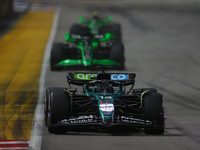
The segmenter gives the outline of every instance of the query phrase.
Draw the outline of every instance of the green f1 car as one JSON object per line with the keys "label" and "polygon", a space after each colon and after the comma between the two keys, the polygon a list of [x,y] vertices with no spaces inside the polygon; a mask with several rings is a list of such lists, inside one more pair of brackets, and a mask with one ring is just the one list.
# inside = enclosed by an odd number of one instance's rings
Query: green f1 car
{"label": "green f1 car", "polygon": [[97,35],[100,34],[110,33],[116,36],[113,38],[116,40],[121,40],[121,25],[118,23],[111,23],[111,16],[109,16],[106,18],[102,18],[98,16],[97,12],[94,12],[93,16],[90,18],[86,18],[80,17],[79,20],[79,24],[73,24],[70,29],[70,34],[81,34],[81,35],[86,33],[97,34]]}
{"label": "green f1 car", "polygon": [[[166,116],[165,116],[163,95],[157,92],[157,90],[153,88],[147,88],[133,89],[134,84],[136,75],[133,73],[107,73],[103,70],[101,73],[85,72],[67,73],[67,81],[69,84],[69,88],[59,87],[53,87],[47,88],[46,92],[45,107],[45,123],[50,133],[60,132],[63,133],[68,131],[72,127],[95,126],[101,131],[105,128],[108,129],[112,129],[114,127],[125,127],[129,126],[134,127],[144,128],[144,132],[147,134],[164,134]],[[79,93],[77,92],[77,88],[72,88],[71,84],[83,87],[83,92]],[[125,90],[128,85],[130,88],[129,90]],[[100,69],[107,69],[101,66]]]}
{"label": "green f1 car", "polygon": [[52,71],[54,71],[66,69],[88,69],[90,70],[95,68],[96,66],[101,65],[106,66],[104,65],[109,65],[113,67],[113,69],[122,70],[124,69],[125,65],[124,51],[124,47],[122,43],[119,41],[111,41],[111,39],[115,36],[109,33],[103,34],[92,34],[88,33],[90,34],[79,35],[73,34],[66,34],[65,36],[66,44],[58,43],[53,44],[52,51],[51,49],[50,66]]}

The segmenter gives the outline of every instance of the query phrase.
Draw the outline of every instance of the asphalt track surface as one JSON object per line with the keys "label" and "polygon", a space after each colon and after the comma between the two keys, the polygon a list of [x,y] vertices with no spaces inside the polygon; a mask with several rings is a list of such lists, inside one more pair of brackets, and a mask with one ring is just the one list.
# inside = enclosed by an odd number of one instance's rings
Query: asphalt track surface
{"label": "asphalt track surface", "polygon": [[[125,46],[126,68],[123,72],[133,72],[137,74],[136,83],[135,88],[148,87],[152,87],[157,88],[159,92],[163,94],[165,99],[165,105],[167,118],[166,123],[166,129],[164,134],[159,136],[153,135],[145,135],[142,130],[126,129],[112,133],[100,133],[91,129],[85,130],[70,131],[66,134],[52,134],[48,133],[47,129],[44,125],[41,150],[61,150],[65,149],[72,150],[107,149],[111,150],[134,149],[174,150],[187,150],[189,149],[196,150],[200,148],[200,84],[200,71],[199,67],[200,63],[200,43],[200,30],[199,26],[200,22],[200,12],[192,10],[166,7],[141,7],[118,5],[107,6],[99,5],[86,5],[69,3],[61,6],[57,30],[54,42],[64,42],[64,34],[68,32],[71,25],[77,22],[79,16],[90,16],[94,10],[98,10],[100,15],[106,16],[111,15],[114,21],[121,23],[123,30],[123,41]],[[51,72],[48,68],[46,80],[46,87],[67,87],[65,75],[67,71],[59,72]]]}

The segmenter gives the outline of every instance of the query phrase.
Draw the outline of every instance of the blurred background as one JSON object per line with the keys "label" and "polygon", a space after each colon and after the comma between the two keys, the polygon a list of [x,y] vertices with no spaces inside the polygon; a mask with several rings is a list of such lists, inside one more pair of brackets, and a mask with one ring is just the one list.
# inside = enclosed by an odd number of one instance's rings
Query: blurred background
{"label": "blurred background", "polygon": [[[129,149],[178,149],[182,150],[195,149],[199,149],[200,145],[200,80],[200,71],[199,67],[200,63],[200,0],[0,0],[0,112],[0,148],[5,147],[2,142],[16,141],[18,147],[22,147],[28,149],[65,149],[95,149]],[[52,43],[65,42],[65,33],[68,33],[72,24],[77,23],[80,16],[90,17],[94,11],[98,11],[100,16],[111,16],[113,22],[117,22],[121,24],[122,28],[122,39],[125,49],[125,69],[119,72],[133,72],[137,74],[135,88],[150,87],[157,88],[158,91],[164,95],[166,112],[167,117],[165,134],[160,136],[152,135],[147,136],[140,130],[136,130],[124,131],[113,134],[107,133],[98,133],[91,131],[73,131],[63,135],[49,134],[43,123],[43,109],[45,88],[50,87],[68,87],[65,75],[69,70],[58,72],[51,71],[49,65],[50,50]]]}

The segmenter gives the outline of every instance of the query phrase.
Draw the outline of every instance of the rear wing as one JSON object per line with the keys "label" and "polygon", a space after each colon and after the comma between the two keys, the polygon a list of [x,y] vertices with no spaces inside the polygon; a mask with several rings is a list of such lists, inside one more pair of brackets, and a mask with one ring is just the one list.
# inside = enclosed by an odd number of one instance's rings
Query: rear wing
{"label": "rear wing", "polygon": [[73,42],[82,41],[86,39],[88,39],[88,37],[92,40],[97,41],[97,40],[101,42],[108,41],[113,39],[117,37],[116,36],[110,33],[100,34],[87,34],[83,35],[75,34],[67,34],[69,33],[65,34],[65,41],[68,42]]}
{"label": "rear wing", "polygon": [[[83,23],[87,24],[92,22],[94,17],[93,18],[89,17],[91,18],[81,17],[80,15],[79,19],[79,23]],[[101,18],[103,17],[99,18],[97,15],[96,17],[97,19],[103,23],[110,23],[112,19],[111,16],[109,16],[106,18]]]}
{"label": "rear wing", "polygon": [[135,81],[136,74],[134,73],[93,73],[79,72],[75,72],[73,73],[67,73],[66,75],[68,83],[71,84],[82,86],[87,83],[91,81],[98,80],[102,80],[117,81],[126,86],[129,85],[134,85]]}

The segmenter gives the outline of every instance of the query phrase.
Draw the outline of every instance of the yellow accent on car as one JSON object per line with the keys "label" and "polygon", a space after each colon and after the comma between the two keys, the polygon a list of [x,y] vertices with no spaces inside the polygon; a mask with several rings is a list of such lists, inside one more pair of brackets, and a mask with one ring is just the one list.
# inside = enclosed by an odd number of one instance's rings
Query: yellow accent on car
{"label": "yellow accent on car", "polygon": [[142,108],[142,103],[143,95],[150,90],[147,90],[145,91],[141,94],[140,103]]}
{"label": "yellow accent on car", "polygon": [[73,98],[71,92],[68,90],[64,89],[64,91],[66,91],[70,94],[71,98],[71,110],[72,110]]}

